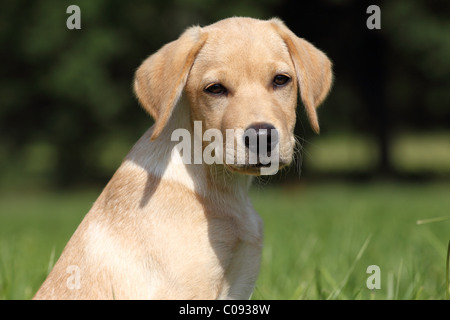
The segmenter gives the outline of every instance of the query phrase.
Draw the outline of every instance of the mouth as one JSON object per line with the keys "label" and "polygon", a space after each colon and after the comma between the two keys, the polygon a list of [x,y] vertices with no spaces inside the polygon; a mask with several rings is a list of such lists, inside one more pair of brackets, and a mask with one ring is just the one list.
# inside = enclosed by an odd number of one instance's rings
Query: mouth
{"label": "mouth", "polygon": [[273,163],[271,162],[266,164],[261,163],[251,164],[240,164],[226,165],[226,168],[231,171],[237,173],[256,176],[267,175],[272,175],[277,173],[280,169],[289,164],[282,162]]}

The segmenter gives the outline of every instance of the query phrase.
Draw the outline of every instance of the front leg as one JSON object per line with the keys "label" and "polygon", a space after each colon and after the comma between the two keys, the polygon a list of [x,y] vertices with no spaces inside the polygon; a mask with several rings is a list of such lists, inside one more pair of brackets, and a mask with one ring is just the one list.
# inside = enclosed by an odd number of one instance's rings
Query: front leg
{"label": "front leg", "polygon": [[235,250],[229,266],[226,271],[225,275],[226,285],[223,287],[218,299],[233,299],[240,300],[249,299],[254,289],[257,278],[259,273],[262,248],[262,243],[252,243],[240,241]]}

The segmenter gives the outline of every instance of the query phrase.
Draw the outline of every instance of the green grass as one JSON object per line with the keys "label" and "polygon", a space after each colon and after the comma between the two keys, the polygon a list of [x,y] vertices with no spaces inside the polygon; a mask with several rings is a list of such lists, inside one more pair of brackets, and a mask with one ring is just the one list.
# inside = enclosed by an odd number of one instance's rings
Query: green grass
{"label": "green grass", "polygon": [[[265,223],[265,244],[260,275],[253,298],[258,299],[444,299],[446,294],[446,267],[447,245],[450,238],[450,220],[441,219],[418,225],[417,220],[425,220],[440,217],[450,218],[450,184],[440,184],[411,185],[405,184],[374,184],[370,185],[332,184],[306,185],[302,188],[289,188],[273,190],[257,190],[253,192],[253,200]],[[365,284],[369,275],[365,272],[370,265],[380,266],[381,289],[369,290]]]}
{"label": "green grass", "polygon": [[[253,299],[446,299],[446,268],[450,226],[450,184],[441,183],[419,184],[404,184],[384,183],[362,184],[326,183],[318,184],[304,183],[298,186],[272,187],[253,187],[252,192],[253,205],[263,218],[265,226],[265,242],[260,273]],[[98,195],[99,190],[90,192],[77,192],[61,194],[42,192],[34,194],[0,194],[0,299],[28,299],[32,297],[73,232]],[[367,290],[366,281],[369,276],[366,272],[369,265],[380,266],[381,289]]]}
{"label": "green grass", "polygon": [[65,194],[40,192],[33,194],[0,194],[0,299],[28,299],[32,297],[45,278],[50,268],[54,263],[72,234],[100,192],[92,192]]}

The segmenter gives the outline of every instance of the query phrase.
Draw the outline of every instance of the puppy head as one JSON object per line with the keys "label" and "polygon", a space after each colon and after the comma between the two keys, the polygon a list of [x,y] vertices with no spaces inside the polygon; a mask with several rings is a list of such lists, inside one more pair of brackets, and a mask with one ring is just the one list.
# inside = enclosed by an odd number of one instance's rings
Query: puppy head
{"label": "puppy head", "polygon": [[[271,164],[276,156],[276,162],[280,167],[291,163],[295,141],[293,134],[296,117],[297,93],[299,91],[312,128],[315,132],[319,133],[319,127],[316,108],[324,99],[330,88],[332,80],[331,63],[323,53],[306,41],[296,36],[278,19],[266,21],[247,18],[229,18],[203,28],[197,27],[190,28],[177,40],[168,44],[146,60],[136,72],[135,85],[135,92],[144,108],[155,118],[156,122],[151,139],[156,139],[169,120],[174,107],[184,90],[190,104],[192,121],[202,121],[202,130],[217,129],[223,134],[223,163],[231,170],[249,174],[261,175],[261,169]],[[263,161],[259,154],[262,149],[270,159],[269,163]],[[252,152],[258,154],[255,159],[251,157]]]}

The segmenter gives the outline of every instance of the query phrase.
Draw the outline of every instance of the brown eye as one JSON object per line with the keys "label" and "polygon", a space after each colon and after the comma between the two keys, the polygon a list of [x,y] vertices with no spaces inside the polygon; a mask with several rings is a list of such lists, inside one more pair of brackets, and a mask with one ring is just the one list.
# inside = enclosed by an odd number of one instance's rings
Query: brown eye
{"label": "brown eye", "polygon": [[218,83],[214,83],[207,86],[204,90],[205,92],[216,95],[221,95],[226,93],[227,92],[226,88],[222,85]]}
{"label": "brown eye", "polygon": [[276,75],[273,80],[273,84],[275,87],[279,87],[284,85],[288,83],[289,82],[291,78],[289,76],[283,75],[279,74],[281,75]]}

